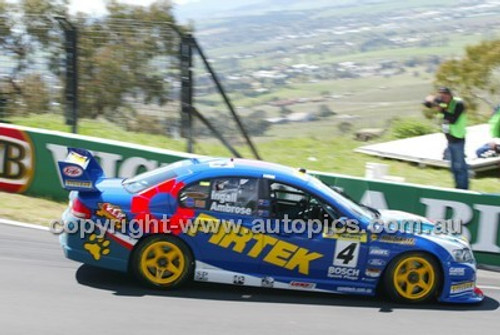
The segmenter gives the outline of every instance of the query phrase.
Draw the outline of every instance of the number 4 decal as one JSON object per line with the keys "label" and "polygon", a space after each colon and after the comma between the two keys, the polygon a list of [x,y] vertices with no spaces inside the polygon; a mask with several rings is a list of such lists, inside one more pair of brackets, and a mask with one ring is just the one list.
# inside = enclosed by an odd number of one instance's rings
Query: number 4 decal
{"label": "number 4 decal", "polygon": [[358,262],[358,258],[360,246],[360,242],[347,241],[337,240],[335,250],[334,256],[333,265],[337,266],[350,267],[356,267]]}

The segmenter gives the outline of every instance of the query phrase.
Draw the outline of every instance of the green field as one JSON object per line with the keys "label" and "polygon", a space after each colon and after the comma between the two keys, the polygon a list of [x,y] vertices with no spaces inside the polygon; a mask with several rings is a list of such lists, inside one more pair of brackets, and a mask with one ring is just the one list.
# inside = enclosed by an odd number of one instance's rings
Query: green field
{"label": "green field", "polygon": [[60,218],[68,203],[62,203],[40,198],[29,197],[24,195],[0,192],[0,202],[3,206],[0,206],[0,218],[47,226],[54,220],[56,220]]}

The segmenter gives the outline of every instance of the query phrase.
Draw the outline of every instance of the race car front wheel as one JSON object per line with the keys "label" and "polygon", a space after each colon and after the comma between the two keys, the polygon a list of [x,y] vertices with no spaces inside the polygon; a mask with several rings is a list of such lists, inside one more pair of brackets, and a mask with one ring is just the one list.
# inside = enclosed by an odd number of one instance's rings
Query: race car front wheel
{"label": "race car front wheel", "polygon": [[176,237],[172,236],[158,236],[151,237],[141,242],[133,253],[131,266],[134,273],[141,281],[150,286],[164,288],[172,288],[180,285],[188,279],[191,273],[193,266],[193,258],[190,251],[186,245]]}
{"label": "race car front wheel", "polygon": [[425,253],[415,253],[403,254],[390,263],[385,273],[384,282],[386,291],[393,300],[401,302],[414,303],[420,303],[429,301],[436,298],[442,278],[440,268],[435,259],[431,256]]}

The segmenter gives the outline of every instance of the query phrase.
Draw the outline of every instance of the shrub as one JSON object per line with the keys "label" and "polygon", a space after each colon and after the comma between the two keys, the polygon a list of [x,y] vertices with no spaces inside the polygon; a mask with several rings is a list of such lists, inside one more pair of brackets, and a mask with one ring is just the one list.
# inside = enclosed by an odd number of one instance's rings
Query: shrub
{"label": "shrub", "polygon": [[397,119],[392,124],[392,133],[394,137],[400,139],[412,137],[419,136],[436,132],[436,127],[431,124],[422,121],[417,119]]}

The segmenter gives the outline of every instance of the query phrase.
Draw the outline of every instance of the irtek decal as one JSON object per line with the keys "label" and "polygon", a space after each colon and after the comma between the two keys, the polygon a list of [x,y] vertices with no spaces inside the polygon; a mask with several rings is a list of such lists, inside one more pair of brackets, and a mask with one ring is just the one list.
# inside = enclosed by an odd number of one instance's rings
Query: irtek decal
{"label": "irtek decal", "polygon": [[[234,252],[246,254],[249,257],[256,258],[261,257],[264,262],[293,271],[297,271],[302,274],[309,275],[309,263],[324,257],[321,254],[265,234],[253,233],[249,228],[231,226],[229,223],[221,222],[218,230],[209,237],[208,242],[223,248],[228,248]],[[219,222],[217,218],[204,214],[200,214],[195,220]],[[197,230],[188,231],[187,234],[194,237],[204,229],[204,225],[196,225]]]}
{"label": "irtek decal", "polygon": [[359,269],[330,266],[328,269],[328,274],[326,275],[330,278],[343,279],[353,280],[357,280],[359,276],[360,271]]}
{"label": "irtek decal", "polygon": [[33,146],[29,137],[25,132],[15,129],[0,127],[1,132],[0,139],[0,190],[15,193],[22,193],[27,189],[32,180],[34,172],[34,151]]}
{"label": "irtek decal", "polygon": [[456,284],[451,286],[450,291],[451,294],[455,294],[462,293],[468,291],[473,290],[474,286],[474,282],[465,282],[467,283]]}
{"label": "irtek decal", "polygon": [[314,283],[307,282],[291,281],[289,284],[289,286],[293,288],[306,289],[314,289],[316,286],[316,284]]}

